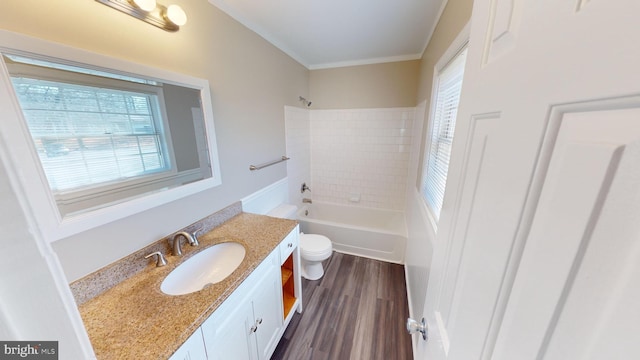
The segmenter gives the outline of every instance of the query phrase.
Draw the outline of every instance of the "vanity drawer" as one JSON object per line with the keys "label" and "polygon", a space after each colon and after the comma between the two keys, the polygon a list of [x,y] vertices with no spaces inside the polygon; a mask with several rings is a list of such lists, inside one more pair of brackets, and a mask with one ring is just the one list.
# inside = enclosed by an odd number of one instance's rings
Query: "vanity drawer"
{"label": "vanity drawer", "polygon": [[282,264],[289,256],[299,245],[299,224],[283,239],[279,246],[280,252],[280,263]]}

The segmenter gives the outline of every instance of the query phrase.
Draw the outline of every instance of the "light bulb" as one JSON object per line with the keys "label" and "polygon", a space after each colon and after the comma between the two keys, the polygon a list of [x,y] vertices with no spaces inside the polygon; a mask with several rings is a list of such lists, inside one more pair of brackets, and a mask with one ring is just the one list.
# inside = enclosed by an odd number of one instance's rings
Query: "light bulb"
{"label": "light bulb", "polygon": [[136,6],[145,11],[150,11],[155,9],[156,7],[156,0],[132,0],[132,1],[135,5]]}
{"label": "light bulb", "polygon": [[180,6],[174,4],[168,6],[165,15],[168,20],[177,26],[181,26],[186,24],[187,18],[186,14]]}

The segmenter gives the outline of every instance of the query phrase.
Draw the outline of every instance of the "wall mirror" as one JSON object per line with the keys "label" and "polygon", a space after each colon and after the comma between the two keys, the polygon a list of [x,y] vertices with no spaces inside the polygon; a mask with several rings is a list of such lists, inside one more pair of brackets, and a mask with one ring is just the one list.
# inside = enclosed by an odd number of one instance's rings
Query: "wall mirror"
{"label": "wall mirror", "polygon": [[0,94],[3,120],[0,126],[3,142],[15,168],[18,181],[26,188],[29,202],[45,238],[53,241],[201,191],[221,183],[209,87],[206,80],[191,77],[120,60],[0,30],[1,89]]}

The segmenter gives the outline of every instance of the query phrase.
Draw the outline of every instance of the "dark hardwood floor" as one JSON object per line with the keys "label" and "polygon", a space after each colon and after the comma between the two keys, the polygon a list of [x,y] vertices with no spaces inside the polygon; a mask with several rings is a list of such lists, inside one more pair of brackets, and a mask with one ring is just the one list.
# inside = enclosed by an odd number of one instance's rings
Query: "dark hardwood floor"
{"label": "dark hardwood floor", "polygon": [[271,360],[282,359],[298,360],[337,359],[372,360],[376,359],[393,360],[412,359],[411,337],[405,331],[405,323],[408,316],[408,309],[403,266],[334,252],[331,258],[324,263],[325,269],[324,277],[316,281],[303,280],[303,314],[295,314],[273,355]]}

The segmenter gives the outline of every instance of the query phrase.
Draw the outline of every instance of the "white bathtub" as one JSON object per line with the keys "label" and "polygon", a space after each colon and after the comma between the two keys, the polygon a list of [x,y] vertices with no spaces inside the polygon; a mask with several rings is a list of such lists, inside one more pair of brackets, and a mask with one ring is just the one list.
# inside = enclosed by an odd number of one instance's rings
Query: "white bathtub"
{"label": "white bathtub", "polygon": [[334,251],[396,263],[403,263],[407,236],[405,217],[403,212],[399,211],[375,209],[318,202],[303,207],[299,210],[297,216],[302,232],[325,235],[332,240]]}

